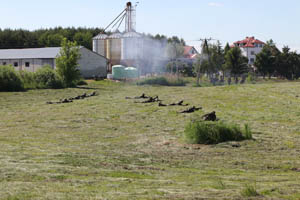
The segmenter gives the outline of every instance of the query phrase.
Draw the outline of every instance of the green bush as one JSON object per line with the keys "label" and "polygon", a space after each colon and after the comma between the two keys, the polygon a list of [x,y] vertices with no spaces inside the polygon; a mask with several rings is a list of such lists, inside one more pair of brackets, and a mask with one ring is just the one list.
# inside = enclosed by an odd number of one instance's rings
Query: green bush
{"label": "green bush", "polygon": [[255,186],[250,185],[246,185],[244,189],[242,190],[241,194],[245,197],[253,197],[261,195],[257,192],[257,191]]}
{"label": "green bush", "polygon": [[81,86],[88,85],[88,83],[82,78],[79,80],[78,80],[76,85]]}
{"label": "green bush", "polygon": [[186,126],[185,131],[185,138],[188,143],[195,144],[216,144],[228,141],[239,141],[243,140],[250,139],[252,138],[252,134],[250,129],[248,125],[245,125],[245,130],[242,131],[240,127],[236,125],[232,124],[226,124],[222,122],[215,122],[197,121],[193,121],[195,122],[191,122]]}
{"label": "green bush", "polygon": [[24,89],[36,89],[37,87],[37,83],[35,79],[35,74],[32,72],[24,71],[20,71],[19,73],[22,81],[24,85]]}
{"label": "green bush", "polygon": [[0,91],[22,91],[24,88],[20,75],[18,74],[12,66],[0,66]]}
{"label": "green bush", "polygon": [[139,85],[153,85],[170,86],[185,86],[187,82],[181,78],[177,79],[179,78],[172,76],[160,76],[162,77],[157,77],[149,78],[142,80],[136,83]]}
{"label": "green bush", "polygon": [[51,67],[46,65],[46,66],[43,67],[37,70],[34,75],[36,83],[37,83],[37,88],[44,89],[56,89],[63,88],[63,84],[62,80],[56,72]]}

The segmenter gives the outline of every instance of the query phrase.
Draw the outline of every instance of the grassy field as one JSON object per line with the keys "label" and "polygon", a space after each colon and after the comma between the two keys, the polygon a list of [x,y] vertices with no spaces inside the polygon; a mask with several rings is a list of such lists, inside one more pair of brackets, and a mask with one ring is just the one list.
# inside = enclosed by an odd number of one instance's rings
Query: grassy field
{"label": "grassy field", "polygon": [[[135,86],[102,81],[92,83],[86,88],[55,90],[37,90],[15,93],[0,93],[0,199],[28,200],[33,199],[167,199],[300,199],[300,97],[300,83],[280,83],[199,88],[189,86],[185,87],[165,87]],[[255,139],[241,142],[229,142],[216,145],[187,145],[183,139],[185,125],[194,117],[214,110],[221,120],[242,125],[246,123],[250,125]],[[159,107],[155,104],[135,104],[133,100],[126,100],[125,96],[137,96],[144,92],[150,95],[158,95],[166,104],[183,99],[194,106],[202,106],[203,110],[195,114],[177,114],[184,108],[178,107]],[[68,104],[47,105],[46,101],[53,101],[97,90],[98,96]]]}

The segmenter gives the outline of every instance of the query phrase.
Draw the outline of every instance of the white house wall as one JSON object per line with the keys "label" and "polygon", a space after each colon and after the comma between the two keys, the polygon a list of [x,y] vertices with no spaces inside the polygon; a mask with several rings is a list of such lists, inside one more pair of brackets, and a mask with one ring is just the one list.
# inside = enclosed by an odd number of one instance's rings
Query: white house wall
{"label": "white house wall", "polygon": [[[256,58],[256,55],[260,53],[262,50],[262,48],[260,47],[253,47],[255,48],[248,47],[244,47],[246,48],[241,48],[242,54],[248,58],[249,60],[249,64],[253,64]],[[251,59],[253,59],[253,62],[251,62]]]}

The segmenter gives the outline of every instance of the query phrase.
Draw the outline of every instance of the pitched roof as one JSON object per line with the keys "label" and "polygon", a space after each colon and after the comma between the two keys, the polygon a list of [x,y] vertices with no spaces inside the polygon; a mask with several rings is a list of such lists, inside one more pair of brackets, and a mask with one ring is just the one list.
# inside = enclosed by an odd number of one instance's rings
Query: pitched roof
{"label": "pitched roof", "polygon": [[190,52],[193,48],[196,52],[198,51],[192,46],[184,46],[184,53],[183,54],[185,58],[195,59],[194,58],[196,57],[197,53],[196,54],[190,54]]}
{"label": "pitched roof", "polygon": [[190,51],[193,47],[194,46],[184,46],[184,55],[188,55]]}
{"label": "pitched roof", "polygon": [[[56,58],[59,54],[61,47],[46,47],[44,48],[38,48],[18,49],[0,49],[0,59],[6,60],[7,59],[45,59]],[[80,50],[85,49],[93,53],[106,59],[108,59],[107,58],[82,46],[79,47]]]}
{"label": "pitched roof", "polygon": [[59,47],[49,47],[47,48],[38,48],[20,49],[0,49],[0,59],[30,59],[34,58],[38,59],[45,58],[56,58],[59,53],[61,48]]}
{"label": "pitched roof", "polygon": [[240,41],[234,42],[234,46],[235,45],[241,46],[242,43],[242,47],[255,47],[255,44],[265,44],[265,43],[257,39],[254,38],[256,37],[246,37],[245,39]]}

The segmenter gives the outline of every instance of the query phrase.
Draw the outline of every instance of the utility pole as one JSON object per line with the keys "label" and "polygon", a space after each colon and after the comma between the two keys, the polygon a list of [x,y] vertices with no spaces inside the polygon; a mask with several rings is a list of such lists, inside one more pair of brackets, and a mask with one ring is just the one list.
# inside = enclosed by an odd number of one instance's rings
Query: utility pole
{"label": "utility pole", "polygon": [[201,59],[202,61],[200,61],[199,66],[197,72],[197,84],[199,87],[200,83],[201,69],[200,69],[203,61],[204,60],[206,59],[209,60],[210,53],[209,50],[208,42],[214,39],[210,38],[212,37],[208,38],[201,38],[197,41],[202,41],[202,45],[201,54],[200,56],[202,57]]}
{"label": "utility pole", "polygon": [[202,41],[202,47],[201,54],[205,54],[205,53],[209,55],[210,54],[209,51],[208,42],[214,40],[214,38],[213,40],[210,36],[210,38],[202,38],[204,39],[200,38],[199,41]]}

